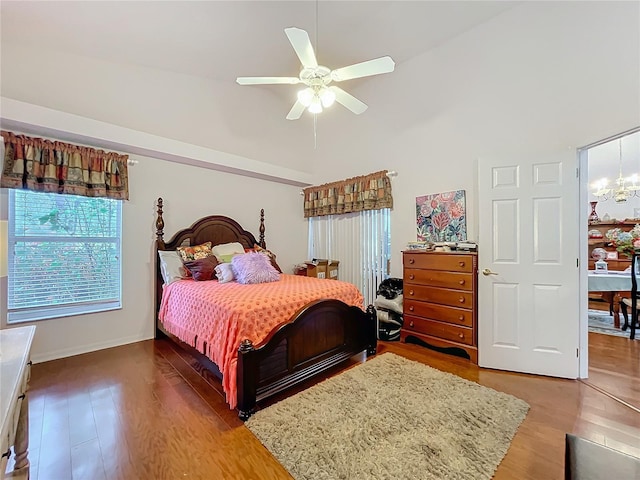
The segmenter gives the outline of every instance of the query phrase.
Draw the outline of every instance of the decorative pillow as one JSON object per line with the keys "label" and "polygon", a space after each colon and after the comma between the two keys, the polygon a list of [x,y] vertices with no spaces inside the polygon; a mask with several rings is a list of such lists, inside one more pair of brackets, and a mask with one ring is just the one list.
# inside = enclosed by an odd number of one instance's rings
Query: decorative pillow
{"label": "decorative pillow", "polygon": [[226,283],[235,280],[234,272],[232,268],[232,263],[219,263],[215,268],[215,273],[218,279],[219,283]]}
{"label": "decorative pillow", "polygon": [[268,256],[273,267],[280,273],[282,273],[281,269],[277,263],[275,254],[269,250],[263,248],[256,244],[255,244],[253,248],[253,252],[254,251],[264,254]]}
{"label": "decorative pillow", "polygon": [[157,251],[160,259],[160,267],[162,276],[165,284],[169,284],[173,282],[187,277],[188,273],[177,251]]}
{"label": "decorative pillow", "polygon": [[242,255],[237,255],[232,258],[231,264],[237,281],[243,284],[253,284],[271,282],[280,280],[280,274],[271,264],[269,258],[261,253],[254,252],[250,252]]}
{"label": "decorative pillow", "polygon": [[231,243],[221,244],[217,245],[212,248],[212,253],[217,257],[219,261],[222,261],[222,256],[244,253],[244,248],[242,244],[238,242],[233,242]]}
{"label": "decorative pillow", "polygon": [[211,242],[207,242],[200,245],[192,246],[183,246],[176,248],[182,258],[183,261],[190,261],[204,258],[212,255]]}
{"label": "decorative pillow", "polygon": [[219,264],[215,256],[212,255],[201,259],[184,262],[184,266],[190,271],[194,280],[199,281],[204,281],[216,279],[215,267]]}
{"label": "decorative pillow", "polygon": [[216,256],[216,257],[220,264],[221,263],[230,263],[233,257],[237,255],[238,255],[238,253],[234,253],[232,254],[224,255]]}

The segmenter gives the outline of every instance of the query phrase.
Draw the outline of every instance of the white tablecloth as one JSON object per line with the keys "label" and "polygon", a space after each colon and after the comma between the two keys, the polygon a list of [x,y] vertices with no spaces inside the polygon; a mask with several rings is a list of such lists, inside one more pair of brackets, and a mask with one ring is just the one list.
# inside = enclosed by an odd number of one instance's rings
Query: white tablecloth
{"label": "white tablecloth", "polygon": [[631,277],[629,272],[625,273],[595,273],[592,271],[588,271],[588,291],[611,291],[615,292],[622,291],[630,291],[632,287],[631,282]]}

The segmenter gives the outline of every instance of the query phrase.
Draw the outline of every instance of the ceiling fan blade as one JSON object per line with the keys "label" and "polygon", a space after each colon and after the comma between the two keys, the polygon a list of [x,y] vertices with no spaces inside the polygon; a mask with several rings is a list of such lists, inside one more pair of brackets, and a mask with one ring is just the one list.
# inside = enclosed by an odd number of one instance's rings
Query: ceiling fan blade
{"label": "ceiling fan blade", "polygon": [[296,84],[300,83],[300,79],[297,77],[237,77],[237,83],[241,85],[273,84]]}
{"label": "ceiling fan blade", "polygon": [[297,100],[286,117],[287,120],[296,120],[300,118],[306,107],[301,103]]}
{"label": "ceiling fan blade", "polygon": [[337,81],[341,81],[368,76],[386,73],[394,71],[395,63],[389,56],[386,56],[355,64],[334,70],[331,73],[332,80]]}
{"label": "ceiling fan blade", "polygon": [[356,98],[350,94],[340,88],[335,86],[331,86],[330,88],[336,95],[336,101],[344,106],[351,111],[356,114],[360,114],[364,112],[368,107],[367,105]]}
{"label": "ceiling fan blade", "polygon": [[310,67],[316,67],[318,66],[312,44],[306,31],[293,27],[285,28],[285,32],[298,57],[299,57],[300,61],[305,68]]}

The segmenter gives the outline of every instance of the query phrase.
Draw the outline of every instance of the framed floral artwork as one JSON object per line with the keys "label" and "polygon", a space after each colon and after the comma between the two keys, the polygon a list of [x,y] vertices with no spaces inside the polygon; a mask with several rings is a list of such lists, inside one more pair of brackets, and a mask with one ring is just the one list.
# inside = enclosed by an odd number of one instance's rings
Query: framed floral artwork
{"label": "framed floral artwork", "polygon": [[417,241],[446,242],[467,241],[465,190],[453,191],[416,197]]}

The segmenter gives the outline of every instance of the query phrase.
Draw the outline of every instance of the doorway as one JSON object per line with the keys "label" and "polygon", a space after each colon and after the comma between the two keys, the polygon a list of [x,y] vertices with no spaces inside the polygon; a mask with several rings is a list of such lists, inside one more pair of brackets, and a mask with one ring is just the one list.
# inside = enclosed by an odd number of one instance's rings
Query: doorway
{"label": "doorway", "polygon": [[640,127],[579,149],[581,171],[587,172],[586,178],[581,178],[580,204],[587,208],[582,209],[580,234],[583,247],[581,251],[581,284],[584,280],[586,293],[581,302],[581,345],[587,345],[587,350],[581,361],[581,375],[586,383],[636,409],[640,408],[640,404],[633,392],[640,388],[640,341],[629,339],[629,330],[622,331],[624,321],[620,306],[620,301],[629,295],[631,281],[629,277],[630,259],[616,249],[614,239],[622,232],[630,232],[636,224],[640,224]]}

